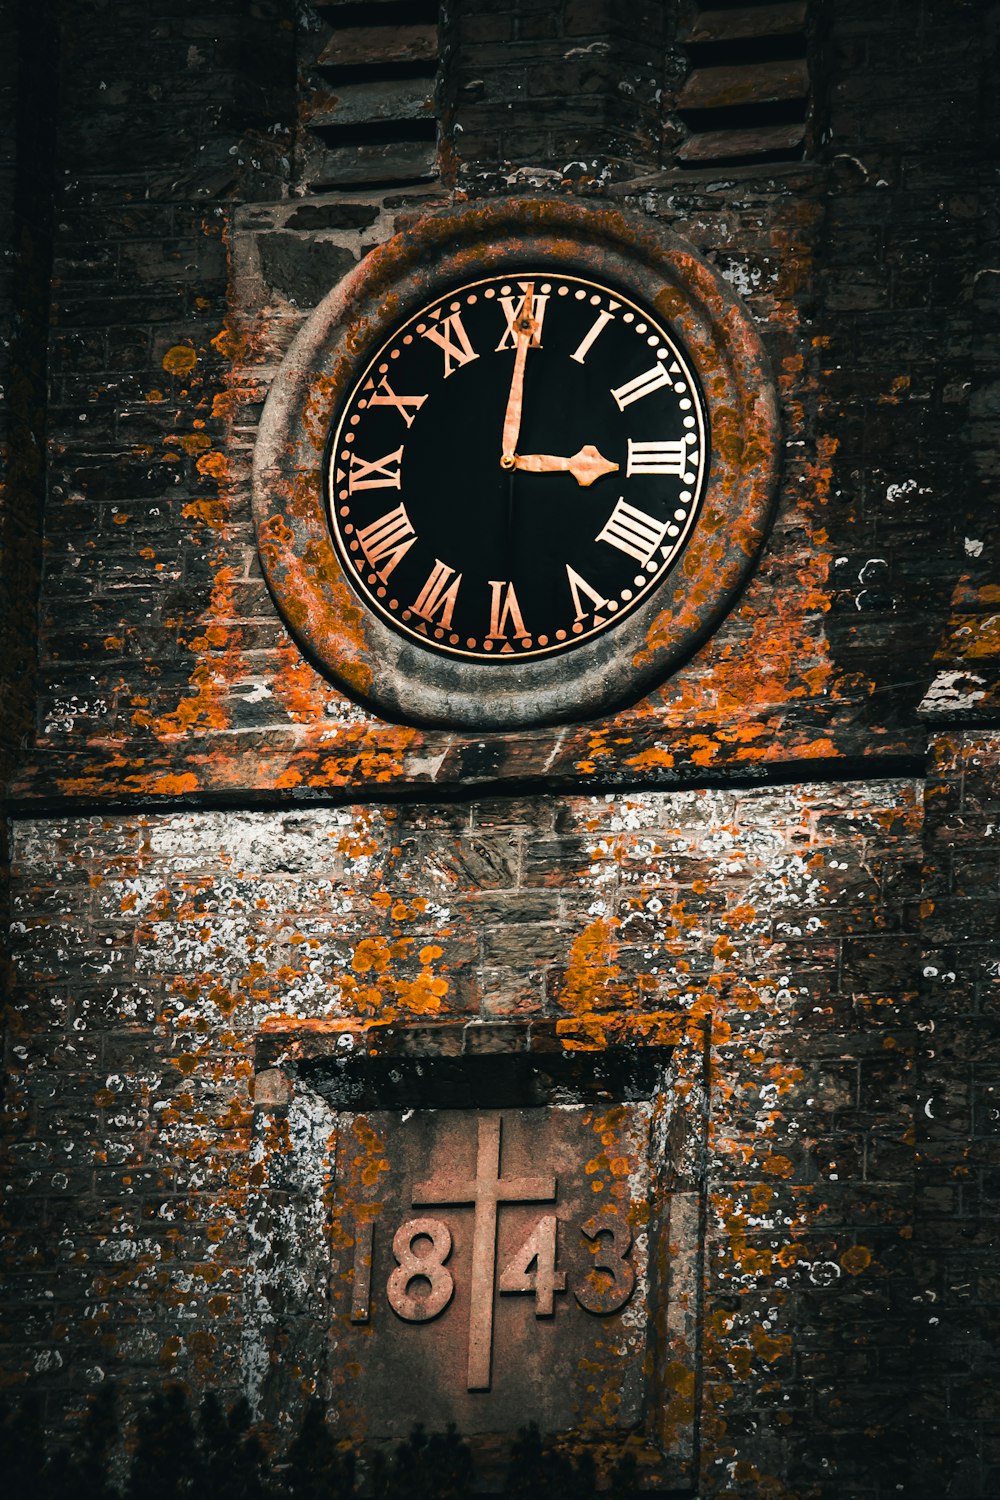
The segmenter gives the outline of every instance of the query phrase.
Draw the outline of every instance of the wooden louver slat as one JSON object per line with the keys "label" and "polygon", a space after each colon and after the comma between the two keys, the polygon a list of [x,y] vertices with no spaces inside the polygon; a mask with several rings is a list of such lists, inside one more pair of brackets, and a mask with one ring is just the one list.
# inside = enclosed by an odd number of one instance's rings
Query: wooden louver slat
{"label": "wooden louver slat", "polygon": [[805,123],[797,122],[792,124],[707,132],[691,135],[677,150],[676,157],[687,166],[694,166],[723,161],[735,161],[767,154],[789,152],[802,144],[805,133]]}
{"label": "wooden louver slat", "polygon": [[791,35],[803,30],[806,22],[807,0],[794,0],[794,3],[782,3],[760,6],[746,6],[735,9],[701,12],[680,27],[677,39],[683,43],[714,43],[765,37]]}
{"label": "wooden louver slat", "polygon": [[334,94],[320,96],[303,119],[310,129],[377,124],[389,121],[408,121],[434,118],[434,80],[418,79],[413,80],[379,79],[368,82],[340,86]]}
{"label": "wooden louver slat", "polygon": [[376,26],[345,28],[333,34],[317,60],[320,67],[372,66],[418,62],[433,62],[437,59],[439,46],[437,27],[432,25],[394,27]]}
{"label": "wooden louver slat", "polygon": [[689,76],[676,103],[680,110],[716,109],[767,103],[803,98],[808,94],[809,80],[807,65],[803,58],[745,65],[697,69]]}

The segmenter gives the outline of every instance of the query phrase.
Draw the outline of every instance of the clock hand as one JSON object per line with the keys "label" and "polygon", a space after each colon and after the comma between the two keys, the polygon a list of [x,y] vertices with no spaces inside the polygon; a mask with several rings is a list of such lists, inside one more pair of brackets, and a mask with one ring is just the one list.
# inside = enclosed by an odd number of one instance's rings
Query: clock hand
{"label": "clock hand", "polygon": [[531,341],[537,332],[537,324],[532,316],[534,282],[527,283],[523,304],[513,324],[516,346],[515,363],[504,421],[502,439],[501,467],[511,471],[515,466],[515,452],[521,424],[523,386],[526,356]]}
{"label": "clock hand", "polygon": [[581,486],[588,487],[604,475],[617,471],[620,466],[605,459],[593,445],[587,444],[570,458],[542,454],[514,455],[513,466],[519,470],[537,473],[570,472]]}

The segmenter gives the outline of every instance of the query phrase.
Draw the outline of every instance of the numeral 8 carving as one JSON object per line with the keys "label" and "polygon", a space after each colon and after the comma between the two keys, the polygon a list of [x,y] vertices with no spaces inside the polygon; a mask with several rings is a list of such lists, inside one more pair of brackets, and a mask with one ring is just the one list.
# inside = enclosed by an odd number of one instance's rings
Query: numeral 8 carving
{"label": "numeral 8 carving", "polygon": [[[394,1235],[392,1248],[398,1265],[388,1278],[387,1287],[388,1300],[396,1313],[406,1321],[425,1322],[435,1318],[447,1307],[454,1293],[454,1278],[444,1264],[452,1250],[452,1236],[446,1224],[437,1218],[419,1217],[404,1222]],[[422,1298],[412,1295],[408,1288],[418,1279],[429,1281],[431,1290]],[[429,1251],[421,1255],[414,1254],[414,1242],[425,1238],[431,1242]]]}

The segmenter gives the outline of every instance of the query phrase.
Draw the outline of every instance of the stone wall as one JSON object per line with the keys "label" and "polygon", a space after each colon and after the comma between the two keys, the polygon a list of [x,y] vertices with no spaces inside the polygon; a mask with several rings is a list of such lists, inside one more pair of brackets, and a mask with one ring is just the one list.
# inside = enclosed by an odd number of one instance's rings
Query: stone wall
{"label": "stone wall", "polygon": [[[996,200],[982,167],[996,60],[997,6],[834,0],[810,10],[813,159],[686,172],[670,164],[673,125],[658,103],[686,68],[669,7],[456,3],[442,30],[440,177],[316,190],[307,178],[317,151],[295,97],[295,65],[334,10],[255,2],[63,6],[59,28],[46,517],[35,734],[11,778],[15,989],[7,1029],[8,1300],[2,1326],[6,1383],[42,1392],[53,1429],[109,1375],[138,1390],[170,1377],[238,1389],[244,1342],[254,1060],[261,1036],[309,1025],[558,1020],[596,1026],[611,1012],[667,1017],[675,1040],[674,1087],[705,1122],[694,1170],[705,1190],[700,1356],[683,1378],[699,1439],[699,1496],[880,1500],[898,1494],[988,1500],[1000,1487],[1000,1460],[987,1390],[998,1304],[988,1256],[995,1230],[996,792],[995,378]],[[385,723],[342,694],[303,656],[274,609],[256,559],[249,503],[250,462],[263,399],[309,307],[370,248],[455,195],[515,191],[609,199],[686,237],[720,269],[754,316],[779,381],[786,448],[775,522],[757,573],[714,637],[643,701],[600,722],[480,737]],[[30,607],[11,609],[4,660],[19,661]]]}

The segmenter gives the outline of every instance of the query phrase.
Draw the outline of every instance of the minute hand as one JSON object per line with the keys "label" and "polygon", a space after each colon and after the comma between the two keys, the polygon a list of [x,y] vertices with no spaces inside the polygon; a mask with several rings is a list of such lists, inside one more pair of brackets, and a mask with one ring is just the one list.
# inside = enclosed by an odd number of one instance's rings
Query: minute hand
{"label": "minute hand", "polygon": [[619,469],[619,465],[606,460],[593,445],[587,444],[570,458],[541,454],[515,455],[514,466],[519,470],[538,473],[559,472],[570,472],[581,486],[588,487],[600,478]]}

